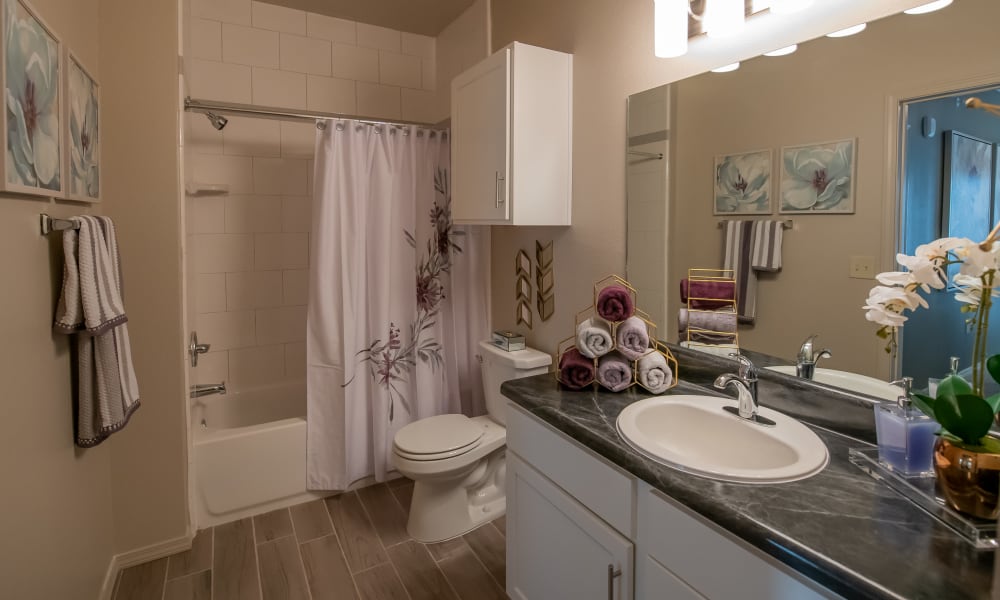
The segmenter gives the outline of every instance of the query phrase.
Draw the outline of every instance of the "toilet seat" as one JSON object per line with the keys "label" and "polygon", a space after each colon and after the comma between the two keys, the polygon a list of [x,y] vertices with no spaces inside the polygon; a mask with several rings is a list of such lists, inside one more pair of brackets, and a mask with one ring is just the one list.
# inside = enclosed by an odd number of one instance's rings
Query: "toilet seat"
{"label": "toilet seat", "polygon": [[394,437],[394,452],[401,457],[417,461],[430,461],[447,459],[465,454],[478,446],[484,434],[483,427],[462,414],[446,414],[418,420],[401,428]]}

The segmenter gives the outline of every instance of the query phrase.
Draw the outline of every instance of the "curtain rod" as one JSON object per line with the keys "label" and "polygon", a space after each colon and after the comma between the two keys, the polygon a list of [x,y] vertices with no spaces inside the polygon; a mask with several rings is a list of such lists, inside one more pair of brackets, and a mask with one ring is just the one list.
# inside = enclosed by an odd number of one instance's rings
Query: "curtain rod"
{"label": "curtain rod", "polygon": [[353,120],[376,125],[392,125],[415,126],[433,130],[440,130],[444,129],[432,124],[405,120],[377,119],[356,115],[310,111],[299,111],[280,108],[233,103],[226,103],[185,97],[184,110],[199,113],[216,113],[241,116],[252,116],[280,120],[302,120],[306,121],[329,120]]}

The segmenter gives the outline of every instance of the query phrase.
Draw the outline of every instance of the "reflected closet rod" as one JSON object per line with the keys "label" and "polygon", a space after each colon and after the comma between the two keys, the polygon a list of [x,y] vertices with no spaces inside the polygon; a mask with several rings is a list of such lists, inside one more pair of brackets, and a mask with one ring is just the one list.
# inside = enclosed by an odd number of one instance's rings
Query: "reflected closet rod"
{"label": "reflected closet rod", "polygon": [[184,110],[204,114],[210,113],[263,118],[281,120],[318,121],[327,120],[354,120],[373,125],[387,125],[416,126],[432,130],[445,130],[446,128],[427,123],[403,120],[373,119],[367,117],[337,113],[330,113],[311,111],[299,111],[273,107],[269,107],[195,99],[186,96],[184,103]]}

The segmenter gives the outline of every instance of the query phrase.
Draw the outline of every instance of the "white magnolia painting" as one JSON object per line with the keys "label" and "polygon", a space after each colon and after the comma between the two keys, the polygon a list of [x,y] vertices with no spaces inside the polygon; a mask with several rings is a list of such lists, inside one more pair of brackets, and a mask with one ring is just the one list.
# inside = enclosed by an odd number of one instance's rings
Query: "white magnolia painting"
{"label": "white magnolia painting", "polygon": [[59,197],[63,195],[61,108],[61,55],[60,42],[23,0],[4,0],[3,76],[6,117],[4,121],[6,143],[3,165],[3,189],[14,192]]}
{"label": "white magnolia painting", "polygon": [[846,140],[782,148],[782,159],[780,213],[854,213],[855,140]]}
{"label": "white magnolia painting", "polygon": [[67,99],[68,109],[67,122],[68,132],[67,197],[71,199],[96,201],[100,197],[99,110],[99,86],[83,67],[73,54],[69,54],[67,65]]}
{"label": "white magnolia painting", "polygon": [[771,192],[772,150],[767,150],[719,156],[715,160],[714,206],[713,214],[771,214]]}

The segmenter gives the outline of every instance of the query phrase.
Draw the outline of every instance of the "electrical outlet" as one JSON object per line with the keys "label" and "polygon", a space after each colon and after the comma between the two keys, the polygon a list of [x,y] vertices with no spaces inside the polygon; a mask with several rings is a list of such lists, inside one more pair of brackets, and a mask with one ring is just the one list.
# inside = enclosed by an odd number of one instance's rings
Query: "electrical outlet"
{"label": "electrical outlet", "polygon": [[863,279],[873,279],[875,275],[875,259],[871,256],[851,256],[849,266],[849,277]]}

